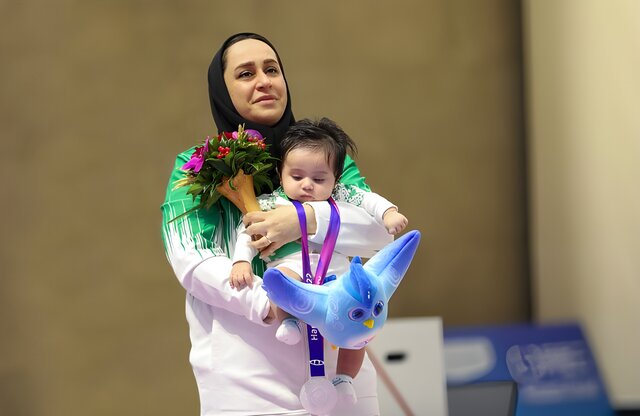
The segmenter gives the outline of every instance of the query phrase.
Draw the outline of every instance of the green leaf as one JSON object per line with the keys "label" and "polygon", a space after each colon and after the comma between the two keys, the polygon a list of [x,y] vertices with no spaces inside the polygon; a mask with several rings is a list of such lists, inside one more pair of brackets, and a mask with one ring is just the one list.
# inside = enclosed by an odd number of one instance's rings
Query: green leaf
{"label": "green leaf", "polygon": [[197,195],[202,191],[203,187],[201,184],[197,183],[195,183],[188,188],[187,194],[196,195]]}
{"label": "green leaf", "polygon": [[220,199],[221,195],[221,194],[216,191],[215,191],[208,197],[206,202],[204,205],[204,206],[206,209],[210,209],[213,204],[214,204]]}
{"label": "green leaf", "polygon": [[219,159],[215,158],[217,159],[212,159],[208,161],[213,167],[221,172],[225,175],[228,176],[232,176],[233,173],[231,169],[223,160]]}

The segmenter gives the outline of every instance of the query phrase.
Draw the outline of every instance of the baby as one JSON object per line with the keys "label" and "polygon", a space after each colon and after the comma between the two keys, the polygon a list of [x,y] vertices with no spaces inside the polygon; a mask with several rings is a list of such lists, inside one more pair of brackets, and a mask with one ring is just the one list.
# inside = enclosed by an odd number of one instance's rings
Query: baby
{"label": "baby", "polygon": [[[263,210],[273,209],[277,206],[291,204],[290,200],[296,200],[302,203],[312,201],[325,201],[332,197],[335,201],[351,203],[361,207],[384,224],[389,234],[397,234],[405,228],[408,222],[407,218],[398,211],[397,207],[378,194],[364,191],[354,186],[339,183],[348,149],[353,154],[356,149],[355,144],[343,130],[330,119],[323,118],[319,121],[302,120],[291,126],[281,142],[283,156],[278,169],[281,181],[281,187],[273,193],[259,198],[260,205]],[[352,385],[353,379],[359,371],[365,354],[364,348],[355,350],[341,348],[338,353],[337,374],[333,381],[340,395],[355,404],[356,398]],[[251,240],[242,227],[236,244],[230,280],[231,286],[239,290],[252,283],[254,278],[250,262],[258,252],[250,245]],[[302,271],[301,251],[297,251],[269,261],[267,267],[275,267],[288,277],[301,281]],[[277,339],[290,345],[300,342],[302,335],[296,319],[279,309],[276,314],[281,323],[276,333]],[[342,253],[334,252],[329,267],[328,275],[334,274],[338,276],[349,269],[349,260]],[[316,248],[310,255],[312,269],[317,265],[320,249],[310,244],[310,248]]]}

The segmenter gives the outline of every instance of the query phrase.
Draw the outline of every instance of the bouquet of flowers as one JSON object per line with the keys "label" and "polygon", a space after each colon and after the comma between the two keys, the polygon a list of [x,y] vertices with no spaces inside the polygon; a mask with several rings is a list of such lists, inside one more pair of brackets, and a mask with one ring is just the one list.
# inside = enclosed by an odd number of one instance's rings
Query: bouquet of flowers
{"label": "bouquet of flowers", "polygon": [[267,186],[272,191],[273,185],[269,176],[269,171],[276,158],[271,156],[262,136],[258,131],[250,129],[245,130],[244,125],[240,125],[237,131],[220,133],[217,137],[208,136],[202,146],[196,147],[189,161],[181,167],[185,173],[185,177],[177,181],[174,188],[188,186],[187,194],[192,195],[194,200],[199,196],[200,200],[199,204],[183,214],[202,208],[209,208],[222,196],[226,197],[244,214],[251,211],[259,211],[260,207],[255,195]]}

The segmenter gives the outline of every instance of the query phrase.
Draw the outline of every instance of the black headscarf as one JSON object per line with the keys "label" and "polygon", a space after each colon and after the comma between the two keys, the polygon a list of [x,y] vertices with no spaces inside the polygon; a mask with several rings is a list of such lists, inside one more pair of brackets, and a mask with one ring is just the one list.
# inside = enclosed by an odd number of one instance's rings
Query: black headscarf
{"label": "black headscarf", "polygon": [[282,117],[274,126],[267,126],[247,120],[240,116],[233,104],[224,80],[222,57],[226,49],[238,39],[256,39],[265,43],[273,49],[279,62],[281,71],[286,83],[282,62],[275,48],[266,38],[257,34],[245,32],[236,34],[228,38],[214,56],[208,71],[208,77],[209,95],[212,113],[215,122],[219,133],[225,131],[229,132],[237,130],[239,124],[244,124],[245,128],[258,130],[265,138],[266,143],[271,145],[271,154],[279,158],[281,154],[280,142],[286,131],[295,121],[291,108],[291,98],[287,82],[287,104]]}

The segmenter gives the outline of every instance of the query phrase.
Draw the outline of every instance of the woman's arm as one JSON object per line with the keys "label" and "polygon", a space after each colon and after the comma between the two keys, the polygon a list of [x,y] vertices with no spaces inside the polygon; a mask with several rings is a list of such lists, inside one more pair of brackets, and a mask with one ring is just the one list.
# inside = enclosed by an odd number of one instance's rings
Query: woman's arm
{"label": "woman's arm", "polygon": [[[191,196],[186,194],[186,188],[173,189],[175,181],[183,176],[180,168],[188,159],[192,152],[188,151],[178,156],[168,187],[165,200],[161,207],[163,219],[162,232],[166,255],[180,283],[189,294],[208,304],[226,309],[243,316],[255,323],[265,325],[264,320],[270,311],[270,304],[265,292],[261,287],[261,282],[240,291],[232,289],[229,284],[231,265],[229,254],[233,252],[235,241],[235,225],[239,224],[241,214],[228,201],[222,200],[210,209],[194,211],[176,219],[195,205]],[[223,224],[227,230],[222,229]]]}
{"label": "woman's arm", "polygon": [[361,174],[353,159],[347,155],[344,164],[343,173],[340,178],[339,182],[345,185],[355,186],[367,192],[371,192],[370,188]]}

